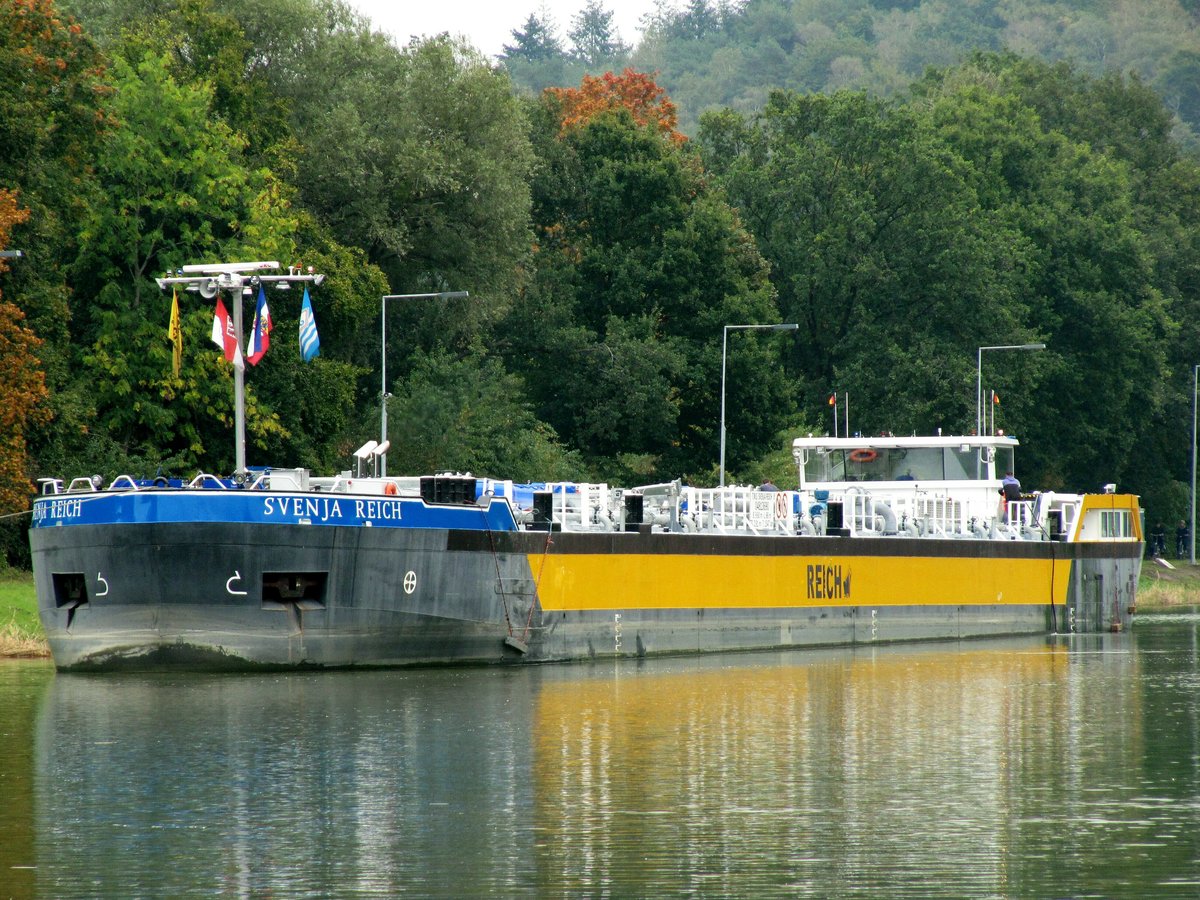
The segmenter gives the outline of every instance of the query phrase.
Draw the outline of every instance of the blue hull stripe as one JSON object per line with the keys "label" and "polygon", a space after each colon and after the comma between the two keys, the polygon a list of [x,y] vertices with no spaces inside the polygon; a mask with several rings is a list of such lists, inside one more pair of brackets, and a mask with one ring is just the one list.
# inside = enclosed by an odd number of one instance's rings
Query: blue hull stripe
{"label": "blue hull stripe", "polygon": [[237,490],[225,492],[203,491],[162,491],[61,495],[39,499],[34,504],[32,526],[36,528],[81,525],[144,523],[214,522],[355,527],[375,527],[517,531],[509,504],[504,499],[493,499],[486,511],[477,506],[432,506],[417,498],[373,496],[296,494]]}

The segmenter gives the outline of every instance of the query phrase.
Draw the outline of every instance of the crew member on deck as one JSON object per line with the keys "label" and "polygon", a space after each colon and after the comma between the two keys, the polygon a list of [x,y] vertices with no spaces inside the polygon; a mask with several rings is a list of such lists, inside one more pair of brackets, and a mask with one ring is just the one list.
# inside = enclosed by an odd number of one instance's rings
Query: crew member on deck
{"label": "crew member on deck", "polygon": [[1021,500],[1021,485],[1010,469],[1005,474],[1002,480],[1001,490],[1006,501]]}

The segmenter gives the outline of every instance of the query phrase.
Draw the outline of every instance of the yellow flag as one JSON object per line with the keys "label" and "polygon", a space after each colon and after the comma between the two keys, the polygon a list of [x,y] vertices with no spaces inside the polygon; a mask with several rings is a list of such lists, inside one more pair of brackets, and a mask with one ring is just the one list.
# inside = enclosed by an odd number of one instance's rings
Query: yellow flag
{"label": "yellow flag", "polygon": [[169,337],[173,346],[173,369],[175,377],[179,377],[181,368],[183,345],[177,292],[173,289],[173,294],[169,330]]}

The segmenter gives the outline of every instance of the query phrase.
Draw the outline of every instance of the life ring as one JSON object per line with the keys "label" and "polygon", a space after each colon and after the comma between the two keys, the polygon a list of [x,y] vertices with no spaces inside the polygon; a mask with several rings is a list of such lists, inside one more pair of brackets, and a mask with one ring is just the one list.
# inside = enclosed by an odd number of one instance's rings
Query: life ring
{"label": "life ring", "polygon": [[394,496],[398,494],[398,490],[396,484],[392,482],[386,482],[384,489],[384,494],[388,496]]}
{"label": "life ring", "polygon": [[878,457],[878,453],[875,449],[863,448],[851,451],[848,457],[850,461],[857,463],[869,463],[875,461]]}
{"label": "life ring", "polygon": [[163,488],[168,487],[169,482],[166,478],[161,476],[157,476],[153,482],[154,486],[158,488]]}

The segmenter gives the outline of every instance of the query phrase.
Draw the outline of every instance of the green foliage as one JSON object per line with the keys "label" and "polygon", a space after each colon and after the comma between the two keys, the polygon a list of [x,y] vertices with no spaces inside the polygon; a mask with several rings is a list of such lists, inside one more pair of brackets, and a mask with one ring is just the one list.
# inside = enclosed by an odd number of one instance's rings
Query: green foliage
{"label": "green foliage", "polygon": [[583,8],[572,19],[572,27],[568,34],[572,47],[572,55],[589,66],[602,65],[619,68],[618,63],[629,53],[629,46],[622,41],[613,24],[613,13],[605,8],[601,0],[587,0]]}
{"label": "green foliage", "polygon": [[1045,341],[1047,354],[987,354],[984,387],[999,392],[998,424],[1025,439],[1021,465],[1032,481],[1047,487],[1096,487],[1108,480],[1142,485],[1159,502],[1173,506],[1177,491],[1145,460],[1146,431],[1128,424],[1161,421],[1161,434],[1171,433],[1169,367],[1189,296],[1179,266],[1197,263],[1192,199],[1198,170],[1170,145],[1168,117],[1137,79],[1090,79],[1066,65],[1048,66],[1009,56],[978,56],[970,64],[932,74],[915,90],[916,100],[900,106],[841,91],[830,96],[775,94],[762,114],[752,120],[727,112],[705,118],[701,144],[769,259],[784,315],[802,322],[807,334],[789,363],[805,390],[808,414],[816,416],[825,392],[850,392],[857,431],[923,432],[974,428],[974,365],[979,346]]}
{"label": "green foliage", "polygon": [[931,134],[919,111],[841,91],[831,96],[775,93],[763,114],[751,122],[729,115],[707,117],[700,137],[705,159],[721,172],[726,187],[769,261],[784,320],[801,324],[800,339],[789,345],[789,359],[807,415],[819,422],[826,398],[832,390],[852,390],[859,419],[854,428],[870,432],[960,430],[975,419],[970,385],[973,357],[964,352],[955,360],[955,345],[978,346],[986,334],[1017,335],[1023,326],[1021,270],[1009,265],[1023,243],[1002,221],[982,213],[965,164]]}
{"label": "green foliage", "polygon": [[[170,58],[148,54],[132,63],[119,56],[113,62],[116,126],[97,158],[97,177],[109,201],[96,207],[84,225],[74,284],[91,300],[72,323],[81,379],[94,385],[89,397],[104,432],[133,456],[176,455],[190,464],[203,464],[207,453],[224,444],[225,420],[210,398],[225,393],[219,386],[226,373],[215,364],[213,353],[197,354],[196,345],[211,327],[211,307],[190,305],[185,294],[183,306],[194,364],[178,379],[171,374],[165,335],[170,303],[148,282],[151,277],[196,259],[243,257],[249,252],[288,260],[295,223],[288,213],[287,191],[266,173],[247,170],[240,161],[244,139],[210,116],[212,92],[205,85],[180,85],[170,73]],[[248,424],[261,440],[280,428],[271,410],[248,400]]]}
{"label": "green foliage", "polygon": [[522,388],[519,377],[505,373],[499,361],[474,354],[460,360],[443,353],[417,355],[410,375],[396,383],[393,398],[389,403],[389,439],[393,442],[389,455],[394,470],[407,472],[468,471],[491,477],[505,477],[520,481],[580,479],[585,475],[579,455],[561,446],[552,429],[540,422],[521,400]]}
{"label": "green foliage", "polygon": [[297,165],[302,202],[330,227],[337,240],[366,249],[369,260],[383,269],[393,290],[400,293],[469,288],[476,302],[453,319],[438,322],[439,338],[462,349],[494,314],[514,287],[515,262],[528,247],[528,174],[531,158],[523,115],[506,82],[475,53],[442,38],[397,51],[392,45],[364,35],[337,35],[325,52],[339,56],[327,69],[315,64],[326,55],[321,52],[304,73],[321,99],[310,106],[296,103],[296,132],[305,149]]}
{"label": "green foliage", "polygon": [[71,313],[65,266],[73,260],[78,241],[78,222],[98,198],[92,171],[98,143],[112,122],[106,107],[112,89],[106,81],[102,56],[87,33],[45,0],[13,0],[0,6],[0,188],[15,189],[19,205],[30,214],[26,220],[14,227],[8,247],[23,250],[27,261],[16,265],[4,280],[5,295],[27,315],[27,324],[44,343],[39,354],[52,394],[49,405],[59,416],[58,394],[69,376],[68,329]]}
{"label": "green foliage", "polygon": [[[722,328],[726,324],[777,321],[763,261],[723,198],[708,187],[696,158],[653,127],[638,127],[626,110],[608,112],[559,134],[553,97],[543,100],[535,140],[546,165],[534,183],[535,219],[541,238],[530,283],[519,298],[507,331],[509,366],[525,375],[539,414],[570,444],[596,460],[628,453],[655,460],[649,475],[667,477],[705,472],[717,448]],[[737,455],[756,453],[791,407],[773,345],[750,338],[739,347],[736,364],[743,377],[732,383]]]}
{"label": "green foliage", "polygon": [[805,419],[797,417],[777,434],[771,448],[759,459],[751,461],[744,465],[736,472],[727,472],[726,484],[741,484],[759,485],[769,482],[785,490],[795,489],[797,485],[797,464],[792,454],[792,441],[797,436],[816,433],[824,430],[811,426]]}
{"label": "green foliage", "polygon": [[[513,96],[613,63],[611,17],[594,3],[572,23],[570,59],[546,17],[530,17],[498,67],[446,38],[396,47],[339,0],[72,0],[108,56],[43,0],[18,0],[0,14],[0,180],[31,213],[11,241],[39,260],[4,276],[3,291],[38,337],[53,423],[33,422],[26,437],[37,474],[227,470],[232,463],[230,369],[209,341],[211,303],[184,296],[184,372],[173,376],[166,333],[170,302],[150,278],[186,263],[242,258],[302,263],[328,275],[313,297],[323,352],[309,365],[295,351],[300,291],[270,296],[275,327],[270,353],[246,374],[250,462],[337,469],[378,423],[381,294],[469,289],[470,299],[391,303],[387,318],[392,458],[396,471],[455,469],[526,479],[593,477],[629,484],[680,477],[715,482],[724,396],[729,480],[791,482],[788,437],[828,420],[828,393],[849,391],[855,429],[904,432],[974,428],[975,359],[979,346],[1044,340],[1046,353],[989,353],[984,359],[985,388],[998,390],[997,424],[1023,438],[1022,475],[1028,484],[1080,488],[1117,480],[1171,521],[1186,497],[1191,377],[1200,326],[1200,171],[1181,123],[1194,122],[1195,16],[1171,0],[1152,0],[1134,16],[1130,4],[965,0],[753,0],[659,8],[633,61],[644,71],[660,70],[692,134],[700,109],[711,108],[693,146],[601,103],[565,127],[561,100]],[[961,56],[978,48],[1022,48],[1078,63],[1044,63],[1005,52]],[[725,325],[798,322],[799,332],[730,331],[722,353]],[[1138,74],[1102,73],[1111,62]]]}
{"label": "green foliage", "polygon": [[1142,3],[1095,3],[1084,0],[962,0],[952,3],[933,0],[749,0],[742,4],[694,0],[685,4],[665,5],[652,17],[644,39],[631,55],[634,67],[656,71],[680,108],[680,130],[695,135],[703,111],[726,106],[748,114],[763,106],[771,88],[805,92],[865,89],[884,96],[899,95],[930,66],[954,66],[972,52],[1010,50],[1025,56],[1053,60],[1072,59],[1091,77],[1108,72],[1133,72],[1162,90],[1190,136],[1200,129],[1200,112],[1193,95],[1195,56],[1200,53],[1200,31],[1195,13],[1177,0],[1148,0]]}
{"label": "green foliage", "polygon": [[513,44],[503,46],[502,60],[521,60],[531,63],[542,63],[562,58],[565,54],[560,40],[555,32],[555,26],[548,16],[541,16],[531,13],[523,26],[524,30],[516,29],[512,30]]}
{"label": "green foliage", "polygon": [[44,635],[37,612],[36,592],[32,577],[26,573],[7,570],[2,558],[0,558],[0,632],[8,631],[9,637],[41,637],[44,641]]}
{"label": "green foliage", "polygon": [[[989,179],[984,201],[1029,238],[1028,267],[1032,310],[1053,353],[1039,362],[1046,378],[1037,412],[1021,425],[1032,447],[1025,455],[1050,485],[1098,485],[1134,464],[1140,445],[1136,432],[1118,423],[1152,420],[1164,410],[1168,349],[1176,328],[1167,298],[1179,289],[1162,265],[1182,252],[1195,261],[1191,242],[1168,250],[1147,237],[1160,204],[1176,205],[1152,184],[1171,156],[1161,104],[1148,103],[1138,81],[1083,79],[1067,66],[1051,67],[1007,57],[984,57],[943,79],[931,76],[922,92],[945,136]],[[1055,439],[1065,428],[1076,440],[1064,447]]]}

